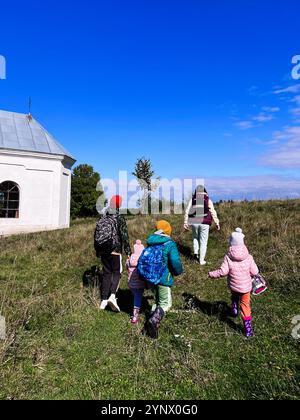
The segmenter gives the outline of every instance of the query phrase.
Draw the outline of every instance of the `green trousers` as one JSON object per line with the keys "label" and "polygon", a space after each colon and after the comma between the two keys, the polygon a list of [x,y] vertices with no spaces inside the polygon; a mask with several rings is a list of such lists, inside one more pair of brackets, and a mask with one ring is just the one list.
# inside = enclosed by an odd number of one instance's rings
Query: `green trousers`
{"label": "green trousers", "polygon": [[155,299],[155,303],[152,307],[152,311],[155,311],[158,306],[162,308],[165,311],[163,312],[167,312],[171,309],[172,305],[172,299],[171,288],[169,287],[158,285],[159,286],[155,286],[152,290],[154,294]]}

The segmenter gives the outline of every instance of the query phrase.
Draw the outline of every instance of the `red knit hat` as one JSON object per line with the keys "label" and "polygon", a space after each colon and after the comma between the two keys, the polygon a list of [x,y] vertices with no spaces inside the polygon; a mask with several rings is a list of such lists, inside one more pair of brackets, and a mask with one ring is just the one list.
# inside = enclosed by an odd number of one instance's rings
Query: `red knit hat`
{"label": "red knit hat", "polygon": [[110,201],[110,207],[118,209],[122,206],[122,202],[123,200],[121,196],[120,195],[116,195],[112,197]]}

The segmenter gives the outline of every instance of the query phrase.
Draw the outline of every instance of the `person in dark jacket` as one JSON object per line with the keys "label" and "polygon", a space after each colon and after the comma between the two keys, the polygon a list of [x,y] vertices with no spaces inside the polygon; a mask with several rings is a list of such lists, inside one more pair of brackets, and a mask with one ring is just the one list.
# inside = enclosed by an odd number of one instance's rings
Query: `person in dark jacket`
{"label": "person in dark jacket", "polygon": [[172,299],[171,288],[174,283],[174,276],[180,276],[183,272],[183,268],[179,252],[175,241],[171,239],[172,229],[171,225],[166,221],[162,220],[157,223],[156,226],[157,231],[147,239],[148,247],[153,247],[161,245],[164,245],[163,252],[165,262],[167,268],[159,282],[160,283],[152,288],[155,298],[155,302],[152,308],[152,312],[147,324],[148,333],[153,338],[158,338],[158,331],[161,321],[165,315],[172,307]]}
{"label": "person in dark jacket", "polygon": [[127,224],[124,216],[120,214],[120,208],[122,205],[122,197],[118,196],[114,196],[110,201],[110,205],[108,209],[105,210],[104,216],[111,215],[116,220],[118,236],[118,240],[113,252],[109,254],[102,254],[100,257],[103,267],[103,277],[101,291],[101,299],[100,310],[105,310],[107,306],[110,306],[113,311],[120,312],[116,297],[117,289],[118,291],[122,270],[122,255],[124,251],[127,256],[131,256],[131,249],[129,239]]}

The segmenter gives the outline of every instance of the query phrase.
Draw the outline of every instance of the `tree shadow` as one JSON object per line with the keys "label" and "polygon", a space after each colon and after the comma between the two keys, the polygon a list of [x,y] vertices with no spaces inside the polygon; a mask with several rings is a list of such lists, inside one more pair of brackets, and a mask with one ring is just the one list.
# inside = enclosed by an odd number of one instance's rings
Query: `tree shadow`
{"label": "tree shadow", "polygon": [[185,304],[184,309],[187,310],[194,310],[199,311],[208,316],[215,317],[220,321],[226,324],[233,330],[237,332],[243,332],[243,329],[238,325],[231,319],[230,320],[231,314],[231,309],[227,302],[221,301],[213,302],[201,301],[196,297],[189,294],[185,293],[181,296],[183,296]]}

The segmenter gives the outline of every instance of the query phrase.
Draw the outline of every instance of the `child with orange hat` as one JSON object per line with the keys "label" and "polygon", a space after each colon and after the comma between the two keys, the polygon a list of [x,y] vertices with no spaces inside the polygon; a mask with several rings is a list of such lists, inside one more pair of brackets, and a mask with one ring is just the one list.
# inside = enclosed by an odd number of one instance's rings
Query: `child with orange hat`
{"label": "child with orange hat", "polygon": [[179,252],[175,241],[171,239],[172,229],[171,224],[164,220],[162,220],[156,223],[156,232],[148,238],[147,242],[148,248],[145,250],[140,258],[138,268],[141,278],[152,285],[152,289],[155,297],[155,303],[152,308],[152,312],[147,324],[147,329],[151,338],[158,338],[158,331],[161,321],[166,313],[171,309],[172,303],[172,299],[171,288],[174,284],[174,280],[173,276],[178,276],[182,274],[183,269]]}

